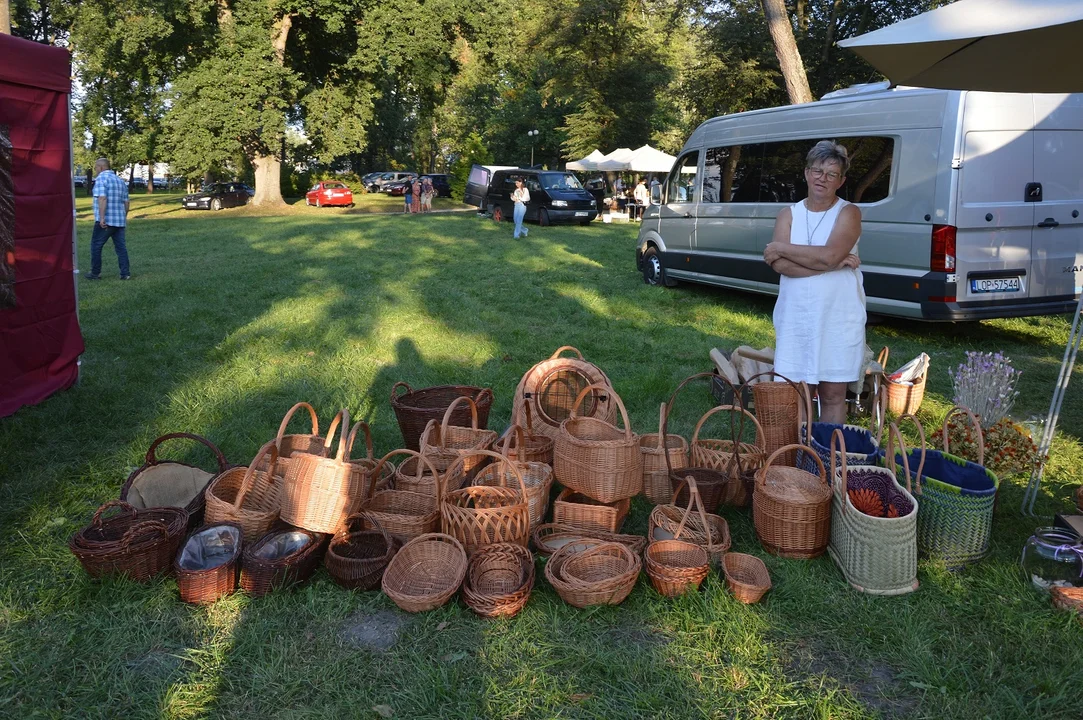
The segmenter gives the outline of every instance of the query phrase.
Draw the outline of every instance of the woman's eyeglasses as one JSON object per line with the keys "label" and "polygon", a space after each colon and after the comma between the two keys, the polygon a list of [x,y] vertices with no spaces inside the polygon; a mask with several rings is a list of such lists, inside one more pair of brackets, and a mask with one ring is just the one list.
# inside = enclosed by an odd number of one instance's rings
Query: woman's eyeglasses
{"label": "woman's eyeglasses", "polygon": [[825,177],[830,181],[834,182],[840,179],[841,175],[836,172],[828,172],[819,167],[808,167],[807,169],[813,177],[819,179]]}

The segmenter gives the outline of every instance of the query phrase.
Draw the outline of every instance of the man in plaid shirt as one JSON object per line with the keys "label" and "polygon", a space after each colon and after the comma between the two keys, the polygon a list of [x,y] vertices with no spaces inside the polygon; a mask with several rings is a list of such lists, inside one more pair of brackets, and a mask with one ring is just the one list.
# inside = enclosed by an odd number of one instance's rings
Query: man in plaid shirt
{"label": "man in plaid shirt", "polygon": [[99,158],[94,165],[95,179],[93,191],[94,201],[94,224],[91,247],[91,272],[85,279],[92,280],[100,279],[102,260],[102,248],[111,237],[117,254],[121,280],[130,279],[130,268],[125,242],[126,217],[129,207],[128,185],[111,170],[107,159]]}

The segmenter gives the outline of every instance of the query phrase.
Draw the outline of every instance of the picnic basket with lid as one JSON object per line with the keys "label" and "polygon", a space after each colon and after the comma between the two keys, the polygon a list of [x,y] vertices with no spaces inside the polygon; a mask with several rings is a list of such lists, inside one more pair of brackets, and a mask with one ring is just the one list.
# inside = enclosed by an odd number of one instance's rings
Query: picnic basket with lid
{"label": "picnic basket with lid", "polygon": [[[406,449],[420,451],[420,439],[430,419],[440,422],[451,403],[459,397],[468,397],[474,402],[477,412],[477,427],[486,429],[493,398],[492,389],[471,386],[449,385],[436,386],[415,390],[404,382],[396,382],[392,389],[390,402],[397,419]],[[456,426],[466,426],[471,420],[468,408],[459,406],[450,419]],[[398,394],[399,388],[405,388],[406,393]]]}
{"label": "picnic basket with lid", "polygon": [[535,568],[533,558],[529,550],[519,545],[508,543],[497,543],[480,548],[469,560],[467,571],[462,587],[462,595],[465,602],[474,612],[483,617],[512,617],[527,604],[535,581]]}
{"label": "picnic basket with lid", "polygon": [[531,527],[543,521],[548,509],[550,493],[553,480],[553,471],[550,465],[535,461],[520,461],[512,458],[509,454],[509,445],[514,437],[523,440],[523,432],[519,425],[512,425],[508,432],[502,447],[503,459],[495,461],[485,466],[475,478],[473,484],[477,486],[506,485],[510,474],[507,464],[513,464],[520,472],[529,507],[529,514]]}
{"label": "picnic basket with lid", "polygon": [[[188,512],[182,508],[156,508],[141,510],[121,501],[110,501],[98,508],[90,524],[75,534],[69,542],[69,548],[90,576],[96,578],[114,575],[124,575],[137,582],[146,582],[161,573],[169,570],[174,556],[188,526]],[[112,508],[120,508],[120,514],[105,517],[105,513]]]}
{"label": "picnic basket with lid", "polygon": [[832,493],[822,461],[813,452],[812,456],[818,467],[818,476],[798,468],[775,464],[775,461],[807,446],[794,444],[782,446],[773,452],[762,469],[757,472],[753,503],[753,516],[756,533],[764,549],[771,553],[784,557],[806,559],[817,557],[826,551],[830,535]]}
{"label": "picnic basket with lid", "polygon": [[360,529],[366,516],[362,513],[353,515],[347,519],[347,529],[332,539],[324,557],[324,564],[335,583],[348,589],[371,590],[379,587],[384,571],[402,545],[382,529],[374,518],[368,517],[366,525],[375,529]]}
{"label": "picnic basket with lid", "polygon": [[[423,534],[437,532],[440,526],[440,506],[444,491],[443,482],[437,481],[432,484],[432,494],[396,489],[374,492],[370,484],[369,497],[361,503],[362,516],[361,526],[369,529],[366,520],[371,517],[391,536],[403,543]],[[395,456],[404,455],[417,459],[426,466],[432,477],[442,478],[441,474],[435,470],[430,461],[418,452],[400,448],[389,453],[380,460],[373,472],[378,476],[384,464]]]}
{"label": "picnic basket with lid", "polygon": [[[684,478],[681,485],[688,485],[675,491],[669,504],[659,505],[652,509],[648,519],[648,538],[650,542],[675,539],[679,531],[685,541],[703,547],[712,562],[717,562],[730,547],[731,539],[727,521],[721,516],[707,512],[695,478],[690,475]],[[684,508],[679,505],[681,495],[687,498]]]}
{"label": "picnic basket with lid", "polygon": [[391,560],[384,573],[381,584],[384,593],[401,609],[408,612],[421,612],[434,609],[443,605],[457,592],[465,577],[468,565],[467,555],[459,541],[448,535],[440,533],[426,533],[413,539],[402,547]]}
{"label": "picnic basket with lid", "polygon": [[[596,500],[607,503],[631,498],[642,490],[642,462],[638,436],[632,432],[627,412],[622,401],[609,385],[592,384],[582,388],[572,405],[569,417],[563,422],[555,439],[554,456],[554,473],[558,481],[565,486]],[[624,426],[622,430],[606,421],[591,417],[579,416],[576,411],[587,396],[595,391],[609,396],[619,409]]]}
{"label": "picnic basket with lid", "polygon": [[[206,488],[206,523],[235,522],[242,528],[245,541],[253,542],[264,535],[279,517],[281,480],[277,473],[278,450],[273,440],[262,447],[248,468],[232,468],[218,475]],[[265,464],[269,470],[257,470],[261,464]],[[264,463],[265,456],[269,461]]]}
{"label": "picnic basket with lid", "polygon": [[[568,418],[575,399],[584,388],[590,385],[612,386],[610,380],[600,368],[584,359],[582,353],[572,346],[563,346],[555,351],[548,359],[537,364],[525,373],[517,386],[513,403],[512,417],[521,417],[528,405],[534,424],[533,432],[555,438],[559,432],[561,423]],[[615,419],[616,409],[607,394],[592,394],[578,411],[578,415],[612,423]],[[562,357],[566,351],[574,353],[575,357]]]}
{"label": "picnic basket with lid", "polygon": [[297,528],[270,531],[254,543],[245,545],[242,555],[241,566],[240,587],[257,598],[274,590],[305,582],[311,577],[320,560],[320,552],[326,536]]}
{"label": "picnic basket with lid", "polygon": [[[144,464],[131,473],[121,490],[120,499],[139,509],[158,507],[182,507],[189,513],[189,527],[193,528],[202,524],[205,505],[204,491],[215,475],[227,470],[230,466],[223,454],[211,441],[199,435],[188,433],[169,433],[155,439],[147,451]],[[211,472],[179,461],[158,459],[157,454],[158,447],[169,440],[191,440],[206,446],[214,455],[218,470]]]}
{"label": "picnic basket with lid", "polygon": [[660,403],[659,428],[658,433],[651,433],[640,436],[640,451],[642,456],[643,478],[643,494],[652,504],[663,504],[668,502],[672,491],[669,479],[669,467],[678,470],[689,465],[689,449],[687,441],[679,435],[665,433],[666,403]]}
{"label": "picnic basket with lid", "polygon": [[[503,471],[498,473],[498,485],[474,485],[444,494],[440,507],[442,532],[458,540],[469,556],[485,545],[508,542],[526,547],[529,539],[530,525],[529,506],[522,475],[516,463],[505,462],[503,457],[492,451],[479,451],[487,459],[495,459],[502,462]],[[514,479],[516,487],[510,487],[507,482],[509,477]],[[455,465],[463,464],[467,458],[460,458]]]}
{"label": "picnic basket with lid", "polygon": [[547,580],[565,602],[580,608],[605,604],[619,604],[630,594],[638,578],[642,565],[640,557],[623,544],[614,542],[606,542],[584,538],[576,543],[567,544],[556,551],[545,565],[544,572]]}
{"label": "picnic basket with lid", "polygon": [[197,604],[209,604],[233,592],[237,585],[237,576],[242,550],[242,530],[238,524],[226,522],[205,525],[189,535],[176,554],[173,569],[181,599],[186,603]]}
{"label": "picnic basket with lid", "polygon": [[[476,404],[469,398],[461,397],[454,400],[446,411],[440,423],[433,420],[427,424],[420,441],[421,453],[430,459],[437,470],[444,472],[462,457],[463,472],[468,480],[472,479],[485,463],[488,457],[474,452],[491,449],[498,436],[495,431],[479,428]],[[470,425],[465,427],[449,425],[453,412],[461,405],[469,406],[471,415]]]}

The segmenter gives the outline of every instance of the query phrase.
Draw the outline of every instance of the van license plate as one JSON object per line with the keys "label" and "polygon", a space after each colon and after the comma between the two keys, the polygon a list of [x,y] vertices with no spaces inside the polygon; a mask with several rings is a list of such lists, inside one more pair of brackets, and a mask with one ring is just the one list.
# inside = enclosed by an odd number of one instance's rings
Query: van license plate
{"label": "van license plate", "polygon": [[190,203],[186,203],[186,207],[190,207],[192,208],[197,207],[197,203],[193,202],[188,202]]}
{"label": "van license plate", "polygon": [[971,293],[1017,292],[1021,291],[1021,279],[1017,277],[997,278],[971,279]]}
{"label": "van license plate", "polygon": [[574,213],[576,217],[585,217],[589,214],[585,211],[578,211]]}

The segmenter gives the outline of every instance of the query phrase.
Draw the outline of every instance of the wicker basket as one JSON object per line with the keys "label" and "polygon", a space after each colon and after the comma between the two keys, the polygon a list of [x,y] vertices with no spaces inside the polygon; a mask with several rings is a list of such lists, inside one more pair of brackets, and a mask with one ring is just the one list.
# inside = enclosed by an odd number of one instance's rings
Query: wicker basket
{"label": "wicker basket", "polygon": [[631,592],[638,578],[642,564],[638,555],[634,554],[627,546],[620,543],[595,541],[585,539],[578,543],[566,545],[555,552],[546,564],[544,571],[547,580],[565,602],[580,608],[608,604],[613,605],[621,603]]}
{"label": "wicker basket", "polygon": [[644,555],[646,571],[656,591],[666,597],[675,597],[697,589],[710,571],[710,560],[707,551],[697,545],[677,539],[650,542]]}
{"label": "wicker basket", "polygon": [[630,510],[631,504],[630,499],[619,500],[613,503],[603,503],[566,487],[558,495],[554,503],[553,522],[571,527],[616,533],[620,530]]}
{"label": "wicker basket", "polygon": [[[479,428],[486,429],[493,398],[492,389],[469,386],[447,385],[414,390],[406,382],[396,382],[392,389],[390,402],[396,416],[404,442],[404,447],[416,452],[420,450],[420,439],[428,422],[432,420],[440,421],[453,401],[460,397],[468,397],[474,402],[477,410]],[[470,421],[470,415],[465,407],[460,407],[452,416],[451,420],[455,425],[464,426]],[[406,392],[400,395],[397,391],[401,388],[405,388]]]}
{"label": "wicker basket", "polygon": [[[144,464],[131,473],[121,490],[120,499],[139,509],[158,507],[182,507],[189,513],[189,528],[199,527],[203,521],[205,502],[204,492],[207,486],[216,474],[226,471],[230,466],[223,454],[212,442],[198,435],[187,433],[170,433],[159,437],[152,443],[146,454]],[[198,467],[172,460],[160,460],[155,453],[163,442],[177,439],[187,439],[203,444],[213,452],[217,465],[217,472],[209,472]]]}
{"label": "wicker basket", "polygon": [[534,585],[535,569],[533,558],[529,550],[518,545],[506,543],[500,543],[484,547],[470,557],[467,571],[462,588],[463,599],[474,612],[483,617],[510,617],[515,615],[526,605]]}
{"label": "wicker basket", "polygon": [[[253,542],[263,536],[279,517],[279,499],[281,482],[276,478],[278,451],[274,440],[263,446],[248,468],[232,468],[217,476],[206,489],[206,523],[234,522],[240,525],[244,533],[244,542]],[[265,456],[269,456],[268,470],[257,470]]]}
{"label": "wicker basket", "polygon": [[[529,505],[521,472],[515,463],[503,462],[505,458],[494,452],[486,450],[479,452],[486,461],[494,458],[502,463],[503,471],[497,473],[498,485],[475,485],[444,494],[440,507],[442,532],[455,538],[461,543],[468,555],[472,555],[482,547],[497,543],[511,543],[526,547],[529,541],[530,525]],[[517,487],[508,487],[506,479],[513,476]],[[463,456],[455,464],[462,465],[468,460]]]}
{"label": "wicker basket", "polygon": [[434,609],[443,605],[456,593],[465,578],[468,562],[465,550],[455,538],[441,533],[427,533],[411,540],[393,557],[384,574],[382,581],[383,592],[401,609],[408,612],[421,612]]}
{"label": "wicker basket", "polygon": [[[574,401],[582,389],[590,385],[613,385],[600,368],[584,360],[583,356],[575,347],[565,346],[558,349],[546,360],[537,364],[524,374],[516,389],[513,405],[512,418],[522,417],[527,406],[535,422],[532,432],[553,438],[559,434],[561,423],[568,418]],[[615,418],[616,409],[608,395],[597,394],[591,396],[578,413],[582,417],[589,417],[611,423]],[[576,357],[560,357],[566,351],[571,351]]]}
{"label": "wicker basket", "polygon": [[1078,587],[1070,588],[1055,586],[1050,588],[1050,595],[1053,606],[1058,609],[1074,612],[1079,620],[1083,623],[1083,588]]}
{"label": "wicker basket", "polygon": [[[727,490],[732,484],[730,475],[726,472],[706,467],[699,467],[690,461],[690,465],[679,469],[670,466],[668,478],[671,493],[678,490],[682,493],[676,501],[681,504],[687,504],[689,499],[683,478],[690,476],[695,479],[703,502],[707,512],[715,512],[725,496],[732,494]],[[694,380],[701,379],[712,381],[716,376],[712,373],[696,373],[684,379],[673,392],[666,404],[666,415],[663,425],[662,433],[668,433],[669,421],[678,396],[685,387]],[[665,459],[668,464],[671,460],[668,453]]]}
{"label": "wicker basket", "polygon": [[[507,433],[503,452],[510,458],[522,462],[538,462],[552,466],[553,460],[554,439],[549,436],[535,433],[533,428],[532,413],[530,403],[524,403],[521,409],[522,413],[514,418],[514,424],[525,429],[522,439],[517,434],[513,436],[510,429]],[[525,414],[525,425],[521,422]]]}
{"label": "wicker basket", "polygon": [[669,502],[672,491],[669,478],[670,467],[678,471],[689,464],[689,447],[687,441],[679,435],[665,433],[667,404],[663,402],[660,407],[658,432],[640,436],[640,448],[643,473],[643,494],[653,504],[663,504]]}
{"label": "wicker basket", "polygon": [[[366,517],[372,517],[389,535],[403,543],[421,535],[438,531],[440,526],[440,507],[444,490],[442,482],[433,482],[433,495],[395,489],[376,492],[362,503],[361,510]],[[400,449],[387,454],[379,462],[374,472],[378,477],[384,464],[397,455],[406,455],[424,463],[432,477],[442,477],[428,460],[415,451]]]}
{"label": "wicker basket", "polygon": [[[147,582],[161,573],[169,570],[174,556],[188,525],[188,513],[182,508],[162,508],[138,510],[120,501],[112,501],[101,506],[95,514],[91,524],[74,535],[69,542],[69,547],[89,575],[96,578],[117,575],[126,576],[137,582]],[[114,507],[121,507],[122,514],[103,519],[104,512]]]}
{"label": "wicker basket", "polygon": [[687,489],[682,488],[687,499],[683,508],[679,506],[680,491],[676,492],[671,503],[657,506],[651,511],[648,521],[648,538],[650,542],[675,539],[679,536],[683,536],[684,541],[703,547],[713,562],[718,562],[731,545],[731,539],[727,521],[719,515],[708,513],[705,507],[695,479],[690,474],[681,482],[687,485]]}
{"label": "wicker basket", "polygon": [[242,550],[242,528],[234,523],[218,523],[207,525],[193,532],[178,551],[173,565],[173,569],[182,601],[193,604],[209,604],[232,593],[237,588],[237,576]]}
{"label": "wicker basket", "polygon": [[240,585],[243,590],[256,597],[260,597],[280,588],[284,588],[307,581],[311,576],[319,563],[325,536],[299,529],[287,529],[270,532],[254,543],[246,546],[242,555]]}
{"label": "wicker basket", "polygon": [[909,384],[892,381],[888,376],[887,365],[889,357],[889,350],[886,346],[881,350],[878,361],[884,371],[883,382],[883,391],[886,401],[885,407],[888,412],[898,415],[909,414],[916,414],[923,401],[928,370],[928,365],[924,373]]}
{"label": "wicker basket", "polygon": [[580,528],[554,523],[548,523],[537,526],[532,533],[532,541],[535,549],[540,556],[549,557],[560,548],[570,543],[577,543],[581,540],[586,539],[610,542],[618,542],[627,546],[634,554],[639,555],[646,549],[647,540],[644,536],[612,533],[603,531]]}
{"label": "wicker basket", "polygon": [[365,514],[353,515],[347,522],[349,530],[333,538],[324,557],[324,564],[334,581],[345,588],[365,591],[379,588],[385,570],[400,547],[399,543],[381,528],[374,519],[368,517],[366,525],[375,526],[375,530],[356,530],[352,522],[362,520]]}
{"label": "wicker basket", "polygon": [[[329,444],[324,437],[320,435],[317,415],[312,405],[306,402],[298,402],[286,413],[281,422],[274,441],[279,453],[276,475],[283,476],[288,468],[291,458],[294,454],[302,452],[326,457],[329,453]],[[292,418],[300,408],[306,409],[310,415],[311,425],[311,431],[307,434],[286,434],[286,429]],[[269,469],[268,463],[264,462],[255,469],[265,471]]]}
{"label": "wicker basket", "polygon": [[[693,435],[691,446],[691,466],[717,471],[724,480],[700,478],[700,491],[706,506],[711,512],[723,504],[741,507],[749,505],[754,475],[763,465],[766,459],[764,433],[755,416],[739,406],[723,405],[710,410],[698,422]],[[700,438],[700,432],[705,422],[713,415],[724,411],[730,412],[732,429],[732,417],[735,413],[741,416],[741,424],[729,440]],[[750,443],[741,441],[745,418],[751,419],[756,432],[755,442]]]}
{"label": "wicker basket", "polygon": [[[798,444],[801,409],[801,392],[793,381],[771,370],[752,376],[746,380],[745,386],[751,386],[755,405],[755,412],[764,436],[763,448],[765,455],[771,455],[780,447]],[[796,450],[786,453],[781,460],[782,465],[791,466],[796,465]],[[778,377],[781,381],[751,383],[762,377]]]}
{"label": "wicker basket", "polygon": [[466,480],[462,465],[453,465],[444,469],[449,472],[440,471],[428,456],[424,462],[417,457],[410,457],[400,463],[393,473],[393,489],[400,491],[406,491],[428,495],[435,495],[437,490],[437,480],[442,483],[443,493],[459,489],[463,486]]}
{"label": "wicker basket", "polygon": [[[374,456],[371,429],[367,422],[357,421],[351,429],[346,445],[345,460],[351,467],[355,474],[354,483],[361,483],[363,490],[361,500],[369,495],[368,483],[374,482],[376,491],[388,489],[391,485],[396,468],[392,463],[385,464],[381,471],[380,477],[374,477],[371,473],[375,468],[378,461]],[[353,458],[353,451],[358,431],[363,431],[364,435],[366,453],[364,458]],[[357,508],[353,508],[350,513],[355,512]]]}
{"label": "wicker basket", "polygon": [[[911,494],[897,483],[895,469],[862,465],[848,468],[848,456],[843,430],[836,429],[832,437],[832,517],[828,552],[852,587],[859,591],[876,595],[902,595],[918,589],[917,568],[917,529],[918,505]],[[848,491],[852,480],[876,482],[910,503],[910,511],[898,517],[873,517],[855,508]],[[895,424],[889,427],[887,455],[893,465],[895,440],[902,444],[902,437]],[[908,486],[910,473],[904,445],[902,455]]]}
{"label": "wicker basket", "polygon": [[[642,490],[642,463],[638,436],[631,430],[629,418],[623,403],[611,387],[603,385],[589,385],[581,390],[573,405],[569,418],[563,422],[555,441],[554,456],[554,471],[556,479],[565,486],[605,504],[633,497]],[[589,417],[579,417],[575,411],[591,391],[603,391],[609,394],[618,407],[625,427],[623,431],[608,422]]]}
{"label": "wicker basket", "polygon": [[516,461],[508,455],[508,442],[513,437],[523,438],[522,430],[516,424],[509,430],[503,448],[504,454],[501,460],[495,461],[482,469],[475,478],[473,484],[477,486],[499,486],[507,484],[510,470],[505,466],[510,463],[519,471],[528,501],[530,522],[532,528],[543,521],[548,510],[551,487],[553,482],[553,473],[551,465],[534,461]]}
{"label": "wicker basket", "polygon": [[754,526],[761,543],[768,552],[784,557],[805,559],[817,557],[825,552],[830,538],[832,490],[827,483],[826,472],[818,456],[811,454],[818,466],[819,476],[814,475],[798,468],[773,464],[790,452],[808,447],[794,444],[777,449],[768,459],[764,467],[757,474],[753,505]]}
{"label": "wicker basket", "polygon": [[723,559],[723,570],[727,585],[737,600],[746,604],[753,604],[759,602],[762,598],[772,587],[770,576],[766,566],[760,558],[742,553],[726,553]]}
{"label": "wicker basket", "polygon": [[[468,398],[460,397],[453,401],[445,413],[441,423],[432,420],[427,424],[420,441],[421,453],[430,459],[437,470],[444,472],[459,459],[463,458],[463,470],[468,481],[472,479],[488,460],[487,456],[482,455],[473,451],[491,450],[498,436],[497,432],[479,428],[477,408],[474,402]],[[469,427],[454,426],[449,424],[454,411],[461,405],[468,405],[472,414]]]}

